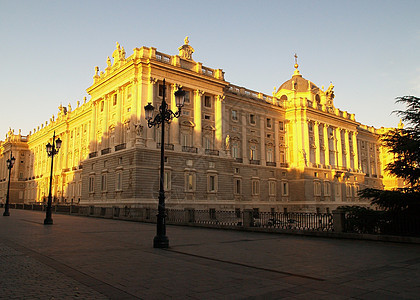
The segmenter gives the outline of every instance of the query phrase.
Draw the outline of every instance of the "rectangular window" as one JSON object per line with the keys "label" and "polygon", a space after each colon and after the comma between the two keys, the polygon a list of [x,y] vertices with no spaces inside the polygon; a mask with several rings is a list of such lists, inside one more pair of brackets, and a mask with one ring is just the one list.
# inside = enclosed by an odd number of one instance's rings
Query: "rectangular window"
{"label": "rectangular window", "polygon": [[250,124],[251,124],[255,125],[256,123],[256,116],[254,114],[250,114],[249,116],[249,120]]}
{"label": "rectangular window", "polygon": [[217,175],[215,174],[210,174],[212,175],[208,175],[207,182],[207,191],[210,192],[217,192]]}
{"label": "rectangular window", "polygon": [[266,120],[266,124],[267,128],[272,128],[272,122],[271,118],[267,118]]}
{"label": "rectangular window", "polygon": [[235,179],[234,180],[234,194],[238,195],[241,194],[241,179],[237,178]]}
{"label": "rectangular window", "polygon": [[276,182],[274,181],[269,181],[269,195],[271,196],[275,196],[276,194]]}
{"label": "rectangular window", "polygon": [[330,182],[324,182],[324,196],[330,196],[331,194],[331,187]]}
{"label": "rectangular window", "polygon": [[89,179],[88,190],[89,188],[89,193],[93,193],[94,191],[94,176],[90,176]]}
{"label": "rectangular window", "polygon": [[170,191],[171,187],[171,175],[170,171],[165,171],[164,174],[164,190],[166,191]]}
{"label": "rectangular window", "polygon": [[315,181],[314,184],[314,196],[321,196],[321,183],[319,181]]}
{"label": "rectangular window", "polygon": [[[163,84],[159,84],[159,89],[158,93],[159,97],[163,97],[163,93],[165,93],[163,92],[164,88],[164,85]],[[166,93],[166,91],[164,92]]]}
{"label": "rectangular window", "polygon": [[190,103],[190,92],[189,91],[185,91],[185,95],[184,102],[186,103]]}
{"label": "rectangular window", "polygon": [[282,196],[288,196],[289,194],[289,186],[288,182],[283,181],[282,184]]}
{"label": "rectangular window", "polygon": [[122,189],[122,172],[117,172],[116,175],[116,191],[121,191]]}
{"label": "rectangular window", "polygon": [[234,158],[238,158],[239,156],[239,148],[237,144],[234,144],[232,147],[232,157]]}
{"label": "rectangular window", "polygon": [[211,96],[209,96],[205,95],[204,98],[204,106],[208,108],[211,108]]}
{"label": "rectangular window", "polygon": [[117,94],[114,94],[113,97],[113,105],[114,107],[117,103]]}
{"label": "rectangular window", "polygon": [[279,129],[280,131],[284,131],[284,122],[283,121],[279,121]]}
{"label": "rectangular window", "polygon": [[191,173],[187,173],[185,178],[186,182],[186,191],[189,192],[193,192],[195,189],[195,174]]}
{"label": "rectangular window", "polygon": [[267,148],[267,162],[274,162],[274,160],[273,149],[269,148],[268,150]]}
{"label": "rectangular window", "polygon": [[250,160],[258,160],[257,155],[257,149],[255,145],[251,145],[250,150]]}
{"label": "rectangular window", "polygon": [[252,195],[259,195],[260,191],[260,184],[259,180],[252,180]]}
{"label": "rectangular window", "polygon": [[238,119],[238,114],[236,110],[232,110],[231,115],[231,117],[233,121],[237,121]]}
{"label": "rectangular window", "polygon": [[102,174],[101,179],[101,191],[104,192],[107,190],[107,174]]}
{"label": "rectangular window", "polygon": [[346,196],[347,198],[351,198],[352,196],[352,186],[348,184],[346,186]]}

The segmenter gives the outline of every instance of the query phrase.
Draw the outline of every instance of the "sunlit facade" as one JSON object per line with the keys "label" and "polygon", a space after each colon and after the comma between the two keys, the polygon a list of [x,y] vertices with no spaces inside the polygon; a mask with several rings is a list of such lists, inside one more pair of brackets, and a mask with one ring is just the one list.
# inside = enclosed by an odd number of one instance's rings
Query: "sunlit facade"
{"label": "sunlit facade", "polygon": [[54,133],[64,142],[54,161],[52,192],[55,202],[82,205],[130,207],[156,207],[159,185],[160,128],[148,128],[144,115],[144,107],[150,101],[157,109],[162,99],[164,78],[166,82],[166,98],[170,107],[175,108],[174,91],[181,86],[186,92],[186,102],[180,118],[172,121],[165,134],[165,185],[168,207],[214,209],[258,209],[262,211],[330,211],[341,205],[369,205],[366,201],[358,198],[357,191],[366,187],[391,188],[402,183],[388,176],[383,171],[390,155],[379,145],[378,138],[386,129],[376,129],[356,122],[355,115],[334,107],[333,85],[325,89],[303,78],[296,63],[293,75],[269,96],[264,94],[231,84],[225,80],[223,70],[206,67],[192,59],[193,49],[186,38],[177,55],[167,55],[152,47],[135,48],[130,57],[118,43],[103,72],[96,66],[92,85],[87,90],[91,100],[78,101],[75,108],[60,106],[58,114],[25,136],[10,130],[4,142],[0,142],[0,198],[4,203],[8,179],[6,162],[11,150],[16,158],[11,180],[11,203],[31,203],[44,201],[48,194],[51,159],[46,155],[45,145],[51,141]]}

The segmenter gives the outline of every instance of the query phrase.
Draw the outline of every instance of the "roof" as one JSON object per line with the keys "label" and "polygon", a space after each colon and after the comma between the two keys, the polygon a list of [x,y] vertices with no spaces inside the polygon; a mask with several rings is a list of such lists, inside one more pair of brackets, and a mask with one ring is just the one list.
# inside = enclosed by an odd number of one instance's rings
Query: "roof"
{"label": "roof", "polygon": [[292,78],[282,84],[277,91],[278,92],[283,89],[292,90],[293,90],[293,82],[295,85],[296,92],[306,92],[308,91],[309,81],[311,86],[311,91],[316,94],[319,90],[319,89],[315,84],[304,78],[300,74],[297,69],[292,77]]}

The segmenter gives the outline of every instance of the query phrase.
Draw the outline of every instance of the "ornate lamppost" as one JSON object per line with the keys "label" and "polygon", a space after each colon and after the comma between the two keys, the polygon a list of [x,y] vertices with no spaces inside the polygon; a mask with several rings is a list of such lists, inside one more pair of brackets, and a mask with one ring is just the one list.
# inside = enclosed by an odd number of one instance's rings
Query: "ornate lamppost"
{"label": "ornate lamppost", "polygon": [[10,159],[7,159],[6,164],[7,164],[9,180],[8,179],[8,184],[6,197],[5,210],[3,214],[3,216],[10,216],[9,209],[9,193],[10,187],[11,169],[12,169],[15,162],[15,158],[12,155],[12,150],[10,154]]}
{"label": "ornate lamppost", "polygon": [[160,175],[160,186],[158,200],[159,198],[157,221],[157,232],[153,242],[154,248],[169,248],[169,241],[166,235],[166,228],[165,217],[166,219],[165,204],[164,179],[164,157],[165,141],[164,137],[165,133],[165,122],[169,123],[174,118],[179,118],[181,114],[181,109],[184,105],[185,92],[181,88],[174,92],[176,104],[178,111],[174,113],[169,109],[165,99],[166,90],[165,79],[163,81],[163,93],[162,102],[159,108],[159,112],[153,119],[154,107],[150,102],[144,107],[145,111],[145,119],[147,120],[149,129],[150,128],[161,125],[161,152]]}
{"label": "ornate lamppost", "polygon": [[49,142],[46,146],[46,150],[49,157],[51,157],[51,170],[49,188],[48,202],[46,212],[46,217],[44,221],[44,225],[51,225],[53,224],[52,215],[51,204],[52,206],[52,186],[53,170],[53,166],[54,156],[58,153],[61,146],[62,142],[59,137],[55,142],[55,130],[53,136],[53,141],[52,146]]}

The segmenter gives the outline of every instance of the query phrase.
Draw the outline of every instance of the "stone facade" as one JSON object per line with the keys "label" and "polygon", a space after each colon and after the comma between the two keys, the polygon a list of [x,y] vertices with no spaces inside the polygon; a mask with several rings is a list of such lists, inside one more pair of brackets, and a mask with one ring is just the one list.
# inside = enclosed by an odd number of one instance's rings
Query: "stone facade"
{"label": "stone facade", "polygon": [[54,132],[64,142],[54,160],[53,193],[56,202],[78,203],[82,205],[148,207],[156,207],[159,185],[160,151],[160,128],[148,128],[144,115],[144,106],[150,102],[158,108],[163,95],[163,79],[166,79],[166,98],[170,108],[176,110],[174,92],[181,86],[186,92],[186,102],[179,119],[173,119],[165,134],[165,185],[168,207],[189,207],[199,209],[258,209],[262,211],[330,211],[341,205],[369,205],[357,197],[357,191],[366,187],[389,188],[399,186],[403,183],[386,175],[383,170],[390,158],[378,141],[379,135],[387,130],[365,126],[356,121],[355,115],[334,107],[334,93],[332,85],[326,90],[303,78],[296,61],[294,75],[270,96],[225,82],[223,70],[207,68],[192,59],[193,49],[186,38],[184,45],[179,48],[179,55],[167,55],[152,47],[135,48],[132,55],[126,58],[126,52],[118,43],[103,72],[96,66],[92,86],[87,89],[90,100],[77,101],[77,108],[59,106],[58,114],[25,136],[10,131],[0,146],[0,198],[4,202],[8,180],[6,162],[12,151],[17,163],[12,170],[10,203],[29,203],[43,201],[48,194],[51,161],[46,154],[45,145],[52,140]]}

